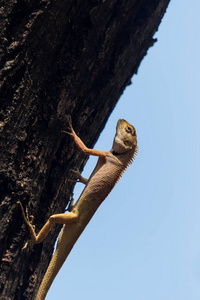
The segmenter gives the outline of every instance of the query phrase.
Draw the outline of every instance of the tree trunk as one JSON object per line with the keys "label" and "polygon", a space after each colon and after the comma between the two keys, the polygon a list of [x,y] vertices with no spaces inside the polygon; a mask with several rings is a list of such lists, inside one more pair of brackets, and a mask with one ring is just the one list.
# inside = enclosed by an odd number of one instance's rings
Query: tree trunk
{"label": "tree trunk", "polygon": [[1,148],[0,167],[0,245],[1,264],[0,269],[0,299],[33,299],[50,260],[57,235],[60,227],[55,225],[44,242],[34,246],[30,242],[25,250],[22,249],[29,236],[17,201],[21,201],[24,207],[28,207],[29,213],[35,216],[34,222],[39,229],[51,214],[64,211],[73,190],[74,183],[70,182],[70,169],[76,167],[81,170],[87,159],[77,150],[70,137],[60,132],[66,129],[66,115],[71,114],[75,130],[88,147],[92,147],[97,139],[115,105],[126,86],[130,83],[131,77],[135,74],[142,59],[154,42],[153,36],[166,10],[169,0],[138,0],[82,1],[60,0],[56,1],[44,0],[2,0],[0,7],[0,35],[1,39],[0,58],[0,129],[1,133],[0,144]]}

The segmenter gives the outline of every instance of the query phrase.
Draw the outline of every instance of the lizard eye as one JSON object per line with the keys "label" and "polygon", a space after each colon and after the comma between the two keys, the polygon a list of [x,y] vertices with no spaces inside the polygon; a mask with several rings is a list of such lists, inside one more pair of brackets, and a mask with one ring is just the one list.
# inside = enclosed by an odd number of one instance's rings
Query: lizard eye
{"label": "lizard eye", "polygon": [[127,132],[132,134],[132,128],[129,126],[127,126],[126,130]]}

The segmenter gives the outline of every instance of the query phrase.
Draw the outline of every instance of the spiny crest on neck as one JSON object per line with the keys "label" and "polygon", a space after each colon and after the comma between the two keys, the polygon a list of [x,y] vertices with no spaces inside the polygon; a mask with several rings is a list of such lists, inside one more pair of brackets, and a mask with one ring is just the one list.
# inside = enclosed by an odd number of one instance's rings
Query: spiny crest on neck
{"label": "spiny crest on neck", "polygon": [[132,125],[125,120],[124,119],[120,119],[117,124],[116,131],[116,133],[113,144],[112,151],[119,154],[126,156],[126,155],[130,155],[130,157],[126,163],[117,181],[119,180],[127,168],[127,167],[131,165],[135,158],[138,152],[137,139],[136,131],[133,125]]}
{"label": "spiny crest on neck", "polygon": [[120,179],[128,167],[132,164],[136,157],[138,153],[138,146],[136,146],[135,151],[134,150],[133,154],[126,165],[125,165],[120,174],[115,184],[115,186]]}

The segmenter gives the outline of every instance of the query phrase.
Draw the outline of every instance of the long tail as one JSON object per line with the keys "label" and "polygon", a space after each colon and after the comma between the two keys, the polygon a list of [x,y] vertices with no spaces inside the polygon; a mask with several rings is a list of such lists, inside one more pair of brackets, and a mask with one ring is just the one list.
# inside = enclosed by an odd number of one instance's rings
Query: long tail
{"label": "long tail", "polygon": [[37,295],[36,300],[44,300],[49,289],[52,283],[63,264],[71,250],[72,247],[67,243],[67,244],[63,241],[66,241],[64,236],[65,234],[64,230],[62,230],[61,234],[60,234],[56,249],[54,254],[48,267],[41,284]]}

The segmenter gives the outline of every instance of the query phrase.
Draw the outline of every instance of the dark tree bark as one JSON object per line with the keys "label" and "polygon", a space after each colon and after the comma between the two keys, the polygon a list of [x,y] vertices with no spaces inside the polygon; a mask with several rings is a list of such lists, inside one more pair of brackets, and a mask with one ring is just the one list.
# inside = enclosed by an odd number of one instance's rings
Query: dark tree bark
{"label": "dark tree bark", "polygon": [[153,36],[166,10],[169,0],[143,0],[77,1],[23,0],[2,0],[0,6],[0,35],[1,39],[0,58],[0,128],[1,132],[0,143],[1,147],[0,152],[0,255],[1,259],[0,272],[0,299],[33,299],[36,293],[51,257],[59,226],[54,226],[50,233],[43,243],[34,246],[30,244],[24,252],[22,248],[29,235],[16,201],[21,201],[35,217],[34,222],[39,229],[51,214],[64,211],[73,190],[73,183],[67,180],[71,177],[69,170],[76,166],[81,170],[87,158],[78,151],[69,137],[60,132],[66,129],[66,115],[71,114],[75,131],[89,147],[93,146],[120,96],[136,72],[141,61],[154,41]]}

